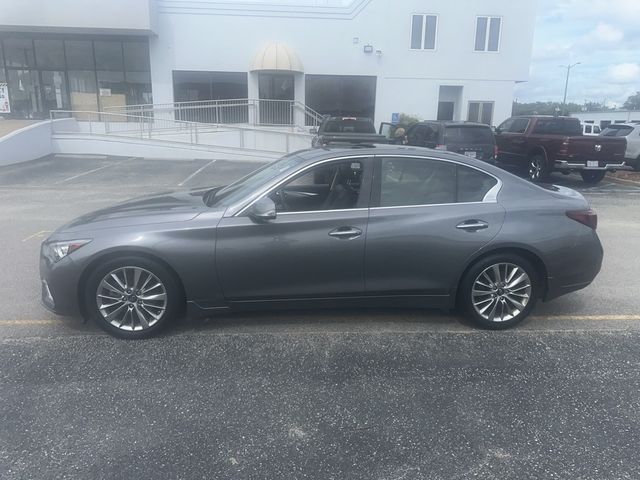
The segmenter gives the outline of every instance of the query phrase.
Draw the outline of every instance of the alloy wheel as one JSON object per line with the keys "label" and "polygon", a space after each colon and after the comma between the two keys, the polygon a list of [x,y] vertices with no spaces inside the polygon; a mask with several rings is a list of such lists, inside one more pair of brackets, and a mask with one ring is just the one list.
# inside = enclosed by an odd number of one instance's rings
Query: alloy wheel
{"label": "alloy wheel", "polygon": [[541,177],[542,172],[543,168],[540,158],[536,156],[531,158],[529,168],[529,178],[534,181],[538,181]]}
{"label": "alloy wheel", "polygon": [[98,285],[96,296],[96,300],[99,312],[106,321],[117,328],[126,331],[140,331],[150,328],[159,322],[166,312],[167,306],[167,291],[165,286],[159,278],[151,272],[143,268],[135,266],[126,266],[114,270],[105,275]]}
{"label": "alloy wheel", "polygon": [[526,271],[517,265],[510,263],[499,263],[486,267],[474,281],[471,294],[475,311],[484,319],[491,322],[505,322],[515,318],[525,309],[531,298],[532,290],[532,282]]}

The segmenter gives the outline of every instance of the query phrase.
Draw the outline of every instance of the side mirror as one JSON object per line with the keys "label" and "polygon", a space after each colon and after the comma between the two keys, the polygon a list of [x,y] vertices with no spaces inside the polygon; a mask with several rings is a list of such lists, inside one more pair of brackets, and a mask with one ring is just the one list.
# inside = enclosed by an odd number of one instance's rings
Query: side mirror
{"label": "side mirror", "polygon": [[249,217],[253,220],[257,222],[266,222],[275,219],[277,215],[276,210],[276,206],[274,202],[268,197],[264,197],[253,204],[249,211]]}
{"label": "side mirror", "polygon": [[310,134],[317,135],[319,130],[318,129],[317,127],[314,127],[309,130],[309,132]]}
{"label": "side mirror", "polygon": [[500,127],[494,127],[494,129],[493,129],[495,134],[500,134],[502,130],[501,129]]}

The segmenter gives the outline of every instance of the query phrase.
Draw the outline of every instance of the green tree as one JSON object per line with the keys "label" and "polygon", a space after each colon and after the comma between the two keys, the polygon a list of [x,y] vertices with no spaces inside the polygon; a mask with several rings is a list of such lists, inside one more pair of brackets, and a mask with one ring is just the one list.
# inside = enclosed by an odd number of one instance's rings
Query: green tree
{"label": "green tree", "polygon": [[406,128],[412,125],[421,121],[421,118],[415,115],[401,113],[399,117],[399,118],[398,126],[401,127]]}
{"label": "green tree", "polygon": [[623,105],[625,109],[630,110],[640,110],[640,90],[633,95],[629,96],[628,98]]}

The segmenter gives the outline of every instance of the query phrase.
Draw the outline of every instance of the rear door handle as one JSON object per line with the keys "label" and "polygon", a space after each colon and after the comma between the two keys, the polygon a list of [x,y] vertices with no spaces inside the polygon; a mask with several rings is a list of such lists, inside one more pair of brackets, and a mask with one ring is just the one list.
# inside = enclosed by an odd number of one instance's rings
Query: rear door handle
{"label": "rear door handle", "polygon": [[329,236],[340,239],[352,239],[358,237],[362,234],[362,230],[354,227],[339,227],[329,232]]}
{"label": "rear door handle", "polygon": [[455,226],[458,229],[469,231],[475,231],[485,229],[489,227],[488,223],[481,220],[467,220]]}

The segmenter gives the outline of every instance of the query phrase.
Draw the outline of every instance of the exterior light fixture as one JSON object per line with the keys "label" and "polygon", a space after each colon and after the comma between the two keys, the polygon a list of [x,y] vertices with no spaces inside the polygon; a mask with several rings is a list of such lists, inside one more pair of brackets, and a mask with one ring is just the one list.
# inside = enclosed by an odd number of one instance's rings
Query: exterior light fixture
{"label": "exterior light fixture", "polygon": [[363,48],[363,52],[367,54],[369,54],[373,53],[373,46],[370,44],[366,44]]}

